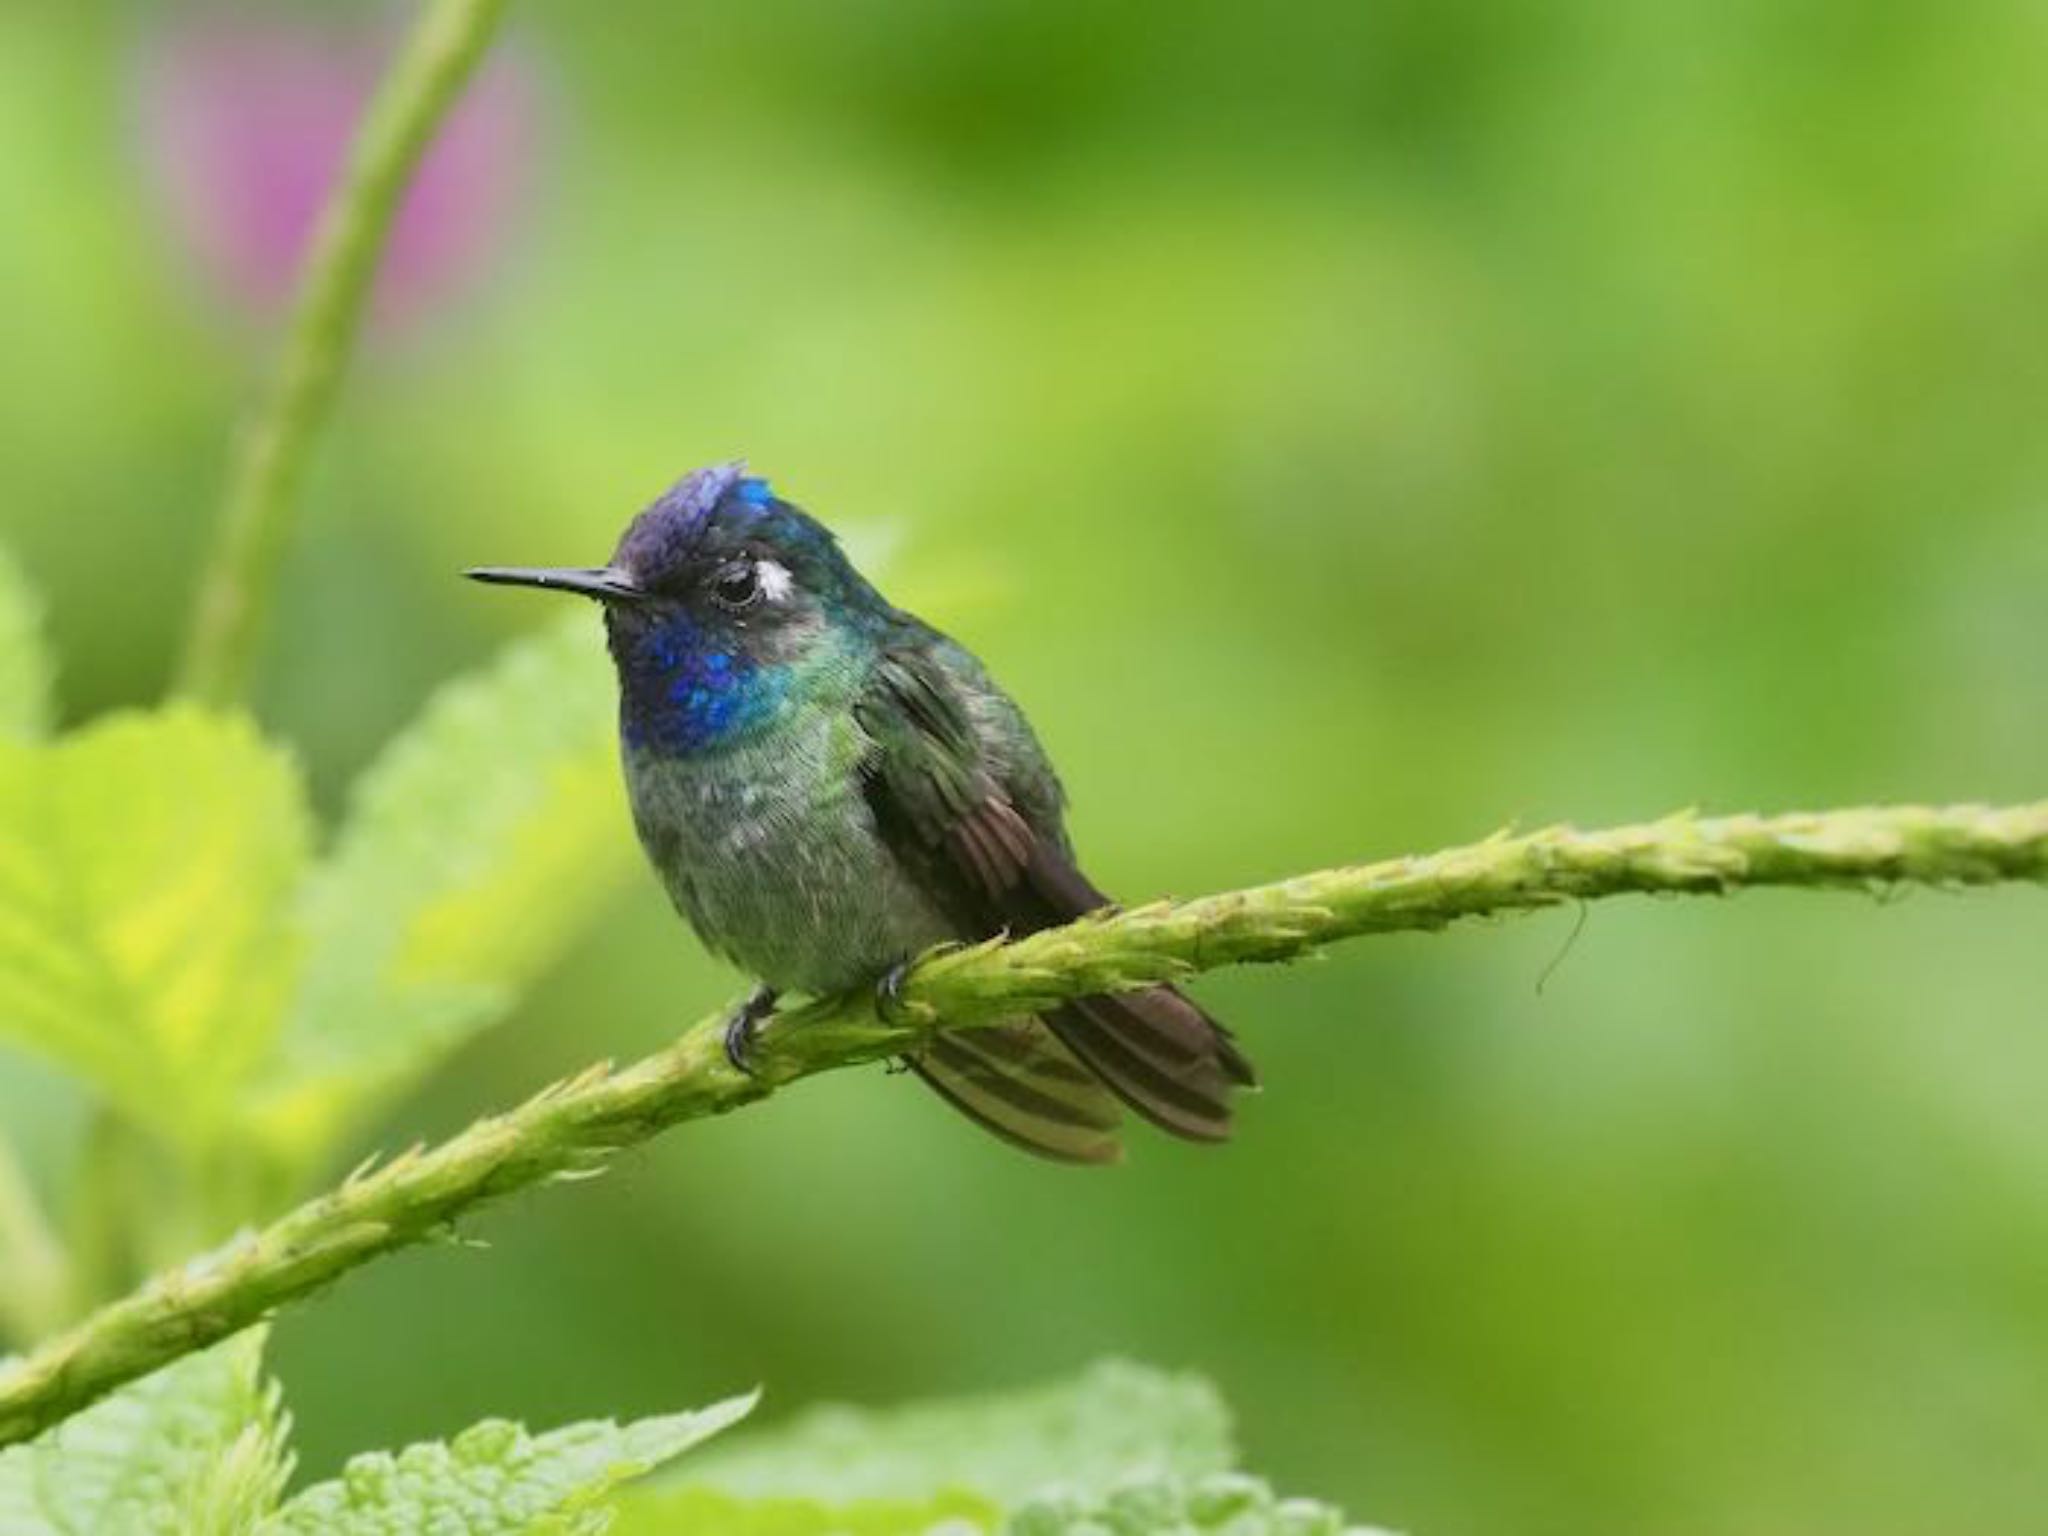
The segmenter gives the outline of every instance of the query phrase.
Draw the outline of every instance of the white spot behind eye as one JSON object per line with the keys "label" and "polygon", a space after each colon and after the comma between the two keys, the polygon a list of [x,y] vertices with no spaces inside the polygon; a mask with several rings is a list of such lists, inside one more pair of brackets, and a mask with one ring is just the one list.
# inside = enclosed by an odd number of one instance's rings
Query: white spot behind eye
{"label": "white spot behind eye", "polygon": [[793,574],[785,567],[772,559],[763,558],[757,562],[756,573],[761,592],[769,601],[779,601],[785,598],[794,590]]}

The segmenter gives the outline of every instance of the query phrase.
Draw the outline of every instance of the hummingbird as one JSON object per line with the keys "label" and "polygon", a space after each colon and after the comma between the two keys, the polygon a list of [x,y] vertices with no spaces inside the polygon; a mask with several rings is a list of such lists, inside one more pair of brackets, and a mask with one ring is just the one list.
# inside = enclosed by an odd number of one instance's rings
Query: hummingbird
{"label": "hummingbird", "polygon": [[[1029,933],[1111,905],[1079,868],[1064,823],[1064,790],[1024,713],[964,646],[889,602],[851,563],[830,531],[736,461],[692,472],[637,514],[602,568],[472,568],[471,579],[571,593],[599,603],[618,682],[620,758],[637,837],[676,908],[707,947],[760,981],[725,1031],[728,1057],[749,1071],[754,1029],[784,993],[823,995],[872,986],[886,1005],[912,959],[934,945]],[[1227,1030],[1175,989],[1167,986],[1081,999],[992,1025],[937,1032],[906,1064],[946,1102],[1004,1141],[1052,1160],[1094,1164],[1119,1158],[1122,1107],[1174,1136],[1210,1143],[1230,1135],[1234,1091],[1255,1086],[1254,1070]]]}

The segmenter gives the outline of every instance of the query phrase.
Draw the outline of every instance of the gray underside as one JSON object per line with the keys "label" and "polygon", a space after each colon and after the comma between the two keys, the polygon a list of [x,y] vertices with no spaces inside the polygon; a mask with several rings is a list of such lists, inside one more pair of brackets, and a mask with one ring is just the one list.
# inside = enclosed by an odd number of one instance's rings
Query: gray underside
{"label": "gray underside", "polygon": [[778,990],[828,992],[872,981],[890,966],[956,934],[882,841],[864,796],[857,767],[865,743],[849,714],[821,709],[710,754],[686,758],[629,755],[627,781],[636,828],[676,907],[710,948]]}

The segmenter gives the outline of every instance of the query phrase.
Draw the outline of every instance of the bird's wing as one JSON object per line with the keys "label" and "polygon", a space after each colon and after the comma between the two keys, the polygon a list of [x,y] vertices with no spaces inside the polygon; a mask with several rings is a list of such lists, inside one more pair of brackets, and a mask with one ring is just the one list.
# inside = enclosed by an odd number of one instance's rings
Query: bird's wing
{"label": "bird's wing", "polygon": [[[1057,796],[1039,789],[1036,821],[1018,806],[1033,794],[1014,769],[1019,753],[1039,751],[1020,717],[963,661],[952,665],[930,646],[908,645],[883,653],[856,714],[873,745],[865,766],[864,787],[879,830],[896,855],[968,938],[1028,932],[1065,922],[1109,903],[1074,864],[1057,823]],[[1169,1132],[1201,1141],[1229,1135],[1231,1090],[1254,1082],[1251,1068],[1223,1028],[1170,987],[1079,1000],[1046,1013],[1044,1021],[1062,1045],[1131,1108]],[[969,689],[982,707],[978,722]]]}
{"label": "bird's wing", "polygon": [[885,652],[855,713],[873,745],[863,782],[882,837],[968,938],[1034,929],[1106,903],[1072,866],[1054,840],[1022,814],[973,718],[961,683],[942,660],[920,647]]}

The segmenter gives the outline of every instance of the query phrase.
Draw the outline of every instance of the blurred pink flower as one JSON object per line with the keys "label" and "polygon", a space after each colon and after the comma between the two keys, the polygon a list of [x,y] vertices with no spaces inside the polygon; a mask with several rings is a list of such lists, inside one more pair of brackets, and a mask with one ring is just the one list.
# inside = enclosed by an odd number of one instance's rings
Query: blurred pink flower
{"label": "blurred pink flower", "polygon": [[[343,168],[352,134],[397,40],[397,28],[362,19],[339,19],[293,8],[213,8],[151,27],[140,72],[138,111],[144,169],[171,224],[211,283],[233,303],[267,316],[287,302],[318,213]],[[405,320],[459,291],[492,269],[494,255],[508,244],[531,185],[541,106],[532,72],[515,52],[501,50],[487,60],[421,164],[390,236],[379,277],[375,310],[382,320]]]}

